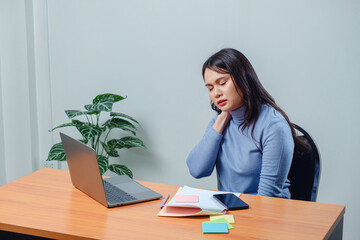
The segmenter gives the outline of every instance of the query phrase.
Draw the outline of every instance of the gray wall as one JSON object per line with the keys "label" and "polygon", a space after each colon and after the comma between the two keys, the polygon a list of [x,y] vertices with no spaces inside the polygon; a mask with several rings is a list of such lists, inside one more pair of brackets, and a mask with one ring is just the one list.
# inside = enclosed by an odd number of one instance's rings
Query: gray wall
{"label": "gray wall", "polygon": [[[80,109],[99,93],[111,92],[127,96],[126,100],[113,106],[115,111],[123,112],[137,119],[141,124],[139,135],[147,145],[148,150],[134,149],[120,152],[122,162],[132,169],[136,179],[207,188],[216,188],[216,179],[214,175],[209,178],[196,180],[189,175],[185,162],[187,155],[202,136],[209,120],[214,114],[209,107],[209,100],[201,76],[201,65],[212,53],[225,47],[233,47],[243,52],[250,60],[264,85],[294,122],[298,123],[311,133],[319,147],[322,160],[322,169],[318,200],[320,202],[346,205],[344,239],[356,239],[360,234],[357,223],[360,219],[360,193],[358,189],[360,163],[357,151],[360,146],[359,104],[360,76],[360,49],[358,45],[360,41],[360,1],[313,1],[308,0],[298,1],[250,1],[213,1],[154,1],[141,0],[133,1],[20,1],[0,0],[1,17],[0,28],[0,85],[1,89],[0,120],[0,130],[5,133],[0,137],[0,147],[6,151],[0,157],[0,167],[6,167],[6,177],[0,178],[3,184],[45,165],[44,160],[51,145],[59,141],[58,132],[49,135],[48,129],[68,121],[63,111],[67,109]],[[30,143],[32,147],[23,153],[16,151],[15,143],[7,142],[9,136],[24,134],[23,144]],[[26,170],[20,171],[15,165],[28,157]],[[18,129],[14,126],[19,118],[26,123]],[[49,166],[67,169],[65,165],[55,163]],[[19,102],[15,105],[10,99],[14,95]],[[11,62],[15,53],[20,62]],[[68,128],[67,133],[75,135],[75,131]],[[16,111],[23,108],[23,115]],[[15,95],[21,90],[24,94]]]}

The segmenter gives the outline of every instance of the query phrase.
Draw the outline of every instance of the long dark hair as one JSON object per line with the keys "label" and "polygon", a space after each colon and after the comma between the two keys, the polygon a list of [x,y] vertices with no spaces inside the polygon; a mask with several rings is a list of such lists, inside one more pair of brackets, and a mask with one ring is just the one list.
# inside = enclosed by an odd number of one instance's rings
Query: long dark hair
{"label": "long dark hair", "polygon": [[[289,124],[294,141],[297,146],[306,149],[306,144],[297,137],[295,131],[293,124],[290,122],[288,117],[282,109],[276,104],[274,99],[265,89],[259,80],[255,71],[248,59],[240,52],[234,49],[229,48],[225,48],[214,54],[203,64],[202,72],[203,78],[206,68],[220,73],[230,74],[232,80],[237,87],[241,92],[243,96],[243,101],[246,108],[246,113],[244,121],[239,126],[243,130],[252,124],[252,135],[259,116],[262,104],[267,104],[271,106],[281,114]],[[211,102],[211,108],[221,114],[221,110],[217,108],[213,102]]]}

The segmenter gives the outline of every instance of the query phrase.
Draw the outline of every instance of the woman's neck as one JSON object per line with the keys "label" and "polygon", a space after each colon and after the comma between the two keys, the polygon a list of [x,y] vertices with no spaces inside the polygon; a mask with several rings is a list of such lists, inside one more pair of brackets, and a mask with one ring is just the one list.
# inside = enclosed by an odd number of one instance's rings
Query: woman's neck
{"label": "woman's neck", "polygon": [[232,119],[237,122],[243,122],[245,118],[246,111],[246,107],[247,106],[243,105],[242,106],[234,110],[230,111],[231,116],[232,114]]}

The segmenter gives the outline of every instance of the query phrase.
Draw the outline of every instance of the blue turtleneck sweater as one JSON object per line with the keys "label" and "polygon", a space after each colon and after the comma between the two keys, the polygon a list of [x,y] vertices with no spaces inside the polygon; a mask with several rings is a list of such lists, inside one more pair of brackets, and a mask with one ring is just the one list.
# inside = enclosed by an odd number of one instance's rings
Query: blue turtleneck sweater
{"label": "blue turtleneck sweater", "polygon": [[255,194],[266,196],[290,198],[290,193],[288,188],[290,184],[287,178],[293,156],[294,144],[290,128],[288,124],[282,115],[269,105],[263,104],[252,135],[251,136],[252,124],[243,130],[239,125],[243,122],[245,114],[245,106],[230,112],[232,118],[224,131],[222,136],[212,128],[217,116],[211,120],[202,139],[195,147],[189,155],[187,159],[187,164],[191,175],[196,178],[200,178],[210,176],[215,166],[217,171],[218,189],[224,191],[239,192],[249,194]]}

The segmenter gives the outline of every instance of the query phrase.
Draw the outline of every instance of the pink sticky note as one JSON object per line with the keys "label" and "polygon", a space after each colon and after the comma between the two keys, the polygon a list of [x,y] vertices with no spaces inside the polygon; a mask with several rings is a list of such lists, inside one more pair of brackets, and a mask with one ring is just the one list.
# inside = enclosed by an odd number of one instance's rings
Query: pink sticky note
{"label": "pink sticky note", "polygon": [[176,202],[179,203],[197,203],[199,201],[198,196],[199,195],[176,195],[175,198]]}

